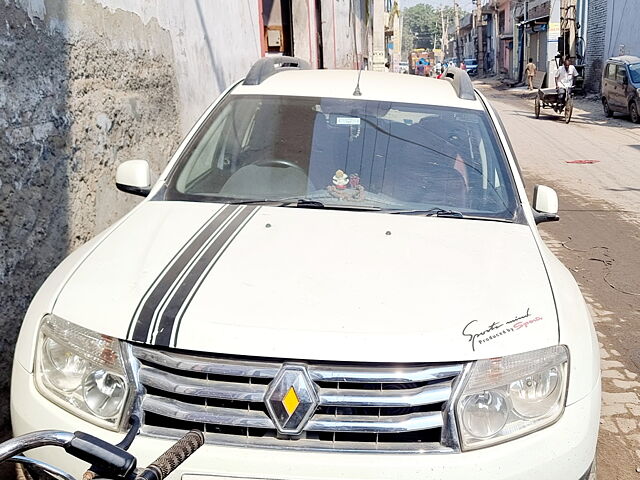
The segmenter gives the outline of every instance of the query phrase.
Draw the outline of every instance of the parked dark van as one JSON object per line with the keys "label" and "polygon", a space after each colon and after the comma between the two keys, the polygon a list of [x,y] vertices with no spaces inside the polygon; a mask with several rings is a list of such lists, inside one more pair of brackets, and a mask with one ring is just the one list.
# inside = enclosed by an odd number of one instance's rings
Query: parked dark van
{"label": "parked dark van", "polygon": [[631,119],[634,123],[640,123],[640,57],[625,55],[626,56],[613,57],[608,60],[603,71],[603,75],[601,91],[602,102],[605,115],[609,117],[613,116],[614,111],[630,115]]}

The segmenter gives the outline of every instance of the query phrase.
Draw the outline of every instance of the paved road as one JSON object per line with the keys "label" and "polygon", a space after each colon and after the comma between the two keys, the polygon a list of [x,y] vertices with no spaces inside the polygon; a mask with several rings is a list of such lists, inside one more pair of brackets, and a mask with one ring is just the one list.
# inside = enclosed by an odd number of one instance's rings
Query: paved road
{"label": "paved road", "polygon": [[[499,113],[507,129],[528,186],[530,198],[535,184],[545,184],[556,189],[560,196],[560,222],[541,225],[540,231],[550,247],[572,272],[590,305],[600,343],[603,375],[603,402],[598,457],[598,479],[603,480],[622,480],[640,478],[640,367],[640,238],[640,127],[623,118],[605,119],[597,102],[578,100],[571,124],[565,125],[553,112],[543,113],[538,120],[533,117],[533,101],[524,91],[500,89],[491,84],[478,82],[477,86],[485,93]],[[598,160],[592,164],[567,163],[575,160]]]}

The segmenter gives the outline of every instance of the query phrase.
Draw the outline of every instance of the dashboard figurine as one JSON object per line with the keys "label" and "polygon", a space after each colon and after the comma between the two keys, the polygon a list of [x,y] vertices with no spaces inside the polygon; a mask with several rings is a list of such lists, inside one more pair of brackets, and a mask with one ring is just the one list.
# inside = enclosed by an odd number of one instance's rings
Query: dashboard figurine
{"label": "dashboard figurine", "polygon": [[349,177],[341,170],[337,170],[333,178],[333,183],[335,187],[341,190],[347,189],[346,188],[349,183]]}
{"label": "dashboard figurine", "polygon": [[332,180],[333,185],[329,185],[327,189],[331,196],[340,200],[347,201],[361,201],[365,199],[365,189],[360,183],[360,179],[359,174],[355,173],[348,175],[342,170],[337,170]]}
{"label": "dashboard figurine", "polygon": [[360,179],[359,174],[355,173],[353,173],[349,175],[349,181],[351,188],[356,188],[358,187],[360,183]]}

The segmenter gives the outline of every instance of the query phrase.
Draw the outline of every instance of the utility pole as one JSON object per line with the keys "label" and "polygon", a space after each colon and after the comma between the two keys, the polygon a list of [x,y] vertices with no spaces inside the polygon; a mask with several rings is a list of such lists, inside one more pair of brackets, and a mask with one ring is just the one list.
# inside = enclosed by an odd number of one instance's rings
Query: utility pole
{"label": "utility pole", "polygon": [[566,12],[567,21],[569,22],[569,54],[572,58],[576,58],[576,47],[577,27],[576,23],[577,9],[576,0],[569,0]]}
{"label": "utility pole", "polygon": [[446,57],[446,51],[447,47],[445,27],[443,6],[440,8],[441,20],[442,33],[441,40],[441,47],[444,57]]}
{"label": "utility pole", "polygon": [[482,0],[477,0],[476,17],[476,30],[477,52],[478,73],[481,75],[485,73],[485,60],[483,40],[483,31],[482,8]]}
{"label": "utility pole", "polygon": [[459,64],[461,59],[460,52],[460,45],[459,41],[460,33],[460,29],[458,11],[458,5],[456,1],[457,0],[453,0],[454,12],[455,37],[455,46],[456,50],[455,55]]}

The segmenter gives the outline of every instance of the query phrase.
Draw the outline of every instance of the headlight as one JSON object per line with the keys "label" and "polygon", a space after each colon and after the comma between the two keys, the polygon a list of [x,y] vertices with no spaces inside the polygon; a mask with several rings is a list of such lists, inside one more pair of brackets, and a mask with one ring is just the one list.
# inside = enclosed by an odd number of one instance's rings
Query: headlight
{"label": "headlight", "polygon": [[121,345],[117,339],[96,333],[48,314],[42,321],[39,332],[35,363],[36,385],[40,393],[61,407],[78,416],[104,427],[116,430],[120,427],[124,414],[128,412],[134,391],[129,386],[134,384],[128,375]]}
{"label": "headlight", "polygon": [[500,358],[477,361],[472,367],[469,377],[459,396],[456,405],[456,411],[463,450],[476,449],[503,442],[535,431],[554,423],[561,416],[564,409],[567,387],[568,363],[568,352],[565,346],[556,346],[540,350]]}

